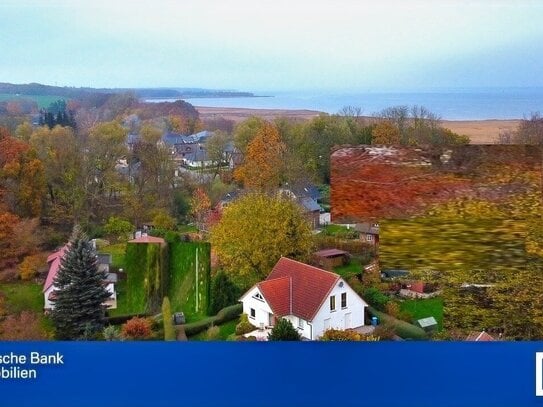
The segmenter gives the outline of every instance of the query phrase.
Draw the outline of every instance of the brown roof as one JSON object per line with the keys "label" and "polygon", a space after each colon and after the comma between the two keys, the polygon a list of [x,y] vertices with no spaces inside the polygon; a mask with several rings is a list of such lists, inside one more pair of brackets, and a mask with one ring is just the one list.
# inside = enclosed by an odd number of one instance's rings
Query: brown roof
{"label": "brown roof", "polygon": [[165,240],[161,238],[157,237],[149,236],[142,236],[140,237],[129,241],[129,243],[155,243],[164,244],[165,242]]}
{"label": "brown roof", "polygon": [[495,341],[495,339],[490,335],[484,331],[480,331],[482,332],[471,332],[466,339],[466,341]]}
{"label": "brown roof", "polygon": [[[296,315],[308,321],[314,320],[313,319],[330,292],[340,277],[339,275],[287,258],[282,257],[276,264],[265,282],[259,284],[265,286],[263,294],[266,300],[274,312],[279,316],[288,315],[284,312],[290,308],[289,314]],[[273,283],[272,280],[278,280]]]}
{"label": "brown roof", "polygon": [[324,257],[334,257],[339,256],[348,255],[349,253],[345,251],[337,249],[324,249],[326,250],[321,250],[314,253],[315,256]]}

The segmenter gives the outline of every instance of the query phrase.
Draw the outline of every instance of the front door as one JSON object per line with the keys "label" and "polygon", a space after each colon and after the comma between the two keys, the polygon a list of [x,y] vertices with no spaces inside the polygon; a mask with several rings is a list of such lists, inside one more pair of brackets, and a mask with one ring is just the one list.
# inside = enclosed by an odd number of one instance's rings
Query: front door
{"label": "front door", "polygon": [[344,319],[345,325],[345,329],[350,329],[351,327],[351,313],[347,313],[346,315],[345,313],[345,321]]}

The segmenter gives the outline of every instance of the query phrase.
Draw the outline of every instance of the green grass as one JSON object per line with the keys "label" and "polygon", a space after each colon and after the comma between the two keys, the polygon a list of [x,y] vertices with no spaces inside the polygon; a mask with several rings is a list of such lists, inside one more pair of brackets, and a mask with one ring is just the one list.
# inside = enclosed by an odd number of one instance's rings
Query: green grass
{"label": "green grass", "polygon": [[362,272],[362,266],[360,260],[359,260],[355,258],[351,259],[350,263],[346,265],[340,266],[334,268],[334,272],[338,274],[344,278],[347,278],[360,273]]}
{"label": "green grass", "polygon": [[36,101],[38,108],[47,108],[51,103],[55,102],[60,99],[65,100],[67,99],[65,97],[50,95],[27,95],[5,94],[0,94],[0,102],[14,100],[20,100],[24,99]]}
{"label": "green grass", "polygon": [[132,313],[130,309],[129,304],[127,300],[128,296],[127,295],[127,283],[126,278],[122,280],[118,280],[117,284],[115,285],[115,289],[117,293],[117,308],[109,310],[108,313],[109,316],[121,316],[128,315]]}
{"label": "green grass", "polygon": [[329,224],[324,227],[323,230],[325,232],[329,235],[334,236],[340,235],[344,233],[348,232],[353,229],[348,229],[346,226],[334,224]]}
{"label": "green grass", "polygon": [[17,282],[19,283],[4,283],[0,284],[0,293],[5,294],[6,304],[6,311],[9,313],[18,313],[22,311],[32,311],[38,313],[43,313],[44,299],[42,291],[43,287],[41,284]]}
{"label": "green grass", "polygon": [[416,320],[428,317],[434,317],[438,323],[438,330],[441,331],[443,327],[443,300],[439,297],[433,297],[435,298],[406,300],[400,303],[400,310],[409,312],[413,317],[413,323],[416,323]]}
{"label": "green grass", "polygon": [[126,271],[125,263],[126,243],[120,243],[118,244],[110,245],[102,248],[98,251],[101,253],[108,253],[112,255],[112,267],[117,269],[121,268]]}

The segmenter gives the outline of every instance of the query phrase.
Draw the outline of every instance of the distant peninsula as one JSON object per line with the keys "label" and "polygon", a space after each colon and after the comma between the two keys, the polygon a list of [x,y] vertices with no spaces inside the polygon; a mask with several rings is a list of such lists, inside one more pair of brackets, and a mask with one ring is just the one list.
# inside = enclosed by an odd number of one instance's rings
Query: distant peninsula
{"label": "distant peninsula", "polygon": [[34,96],[38,95],[43,96],[53,95],[66,98],[77,98],[83,95],[101,93],[110,94],[132,92],[138,97],[147,99],[154,98],[217,98],[240,97],[259,97],[251,92],[244,92],[233,90],[228,90],[197,88],[179,88],[171,87],[143,88],[102,88],[80,87],[57,86],[47,85],[36,83],[22,84],[0,83],[0,94],[8,95],[21,96],[30,95]]}

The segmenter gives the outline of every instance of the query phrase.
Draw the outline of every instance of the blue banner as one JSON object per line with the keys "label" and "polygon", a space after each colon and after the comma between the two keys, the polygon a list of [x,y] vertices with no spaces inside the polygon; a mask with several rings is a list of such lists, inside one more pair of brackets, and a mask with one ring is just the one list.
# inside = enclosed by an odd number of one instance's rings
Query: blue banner
{"label": "blue banner", "polygon": [[385,407],[488,406],[543,406],[543,396],[535,395],[538,388],[543,395],[543,353],[538,359],[537,352],[543,352],[543,342],[508,343],[504,342],[471,343],[435,342],[365,342],[361,343],[317,342],[296,343],[222,342],[4,342],[0,344],[0,407],[127,407],[214,406],[221,407],[312,406],[340,407],[359,406]]}

